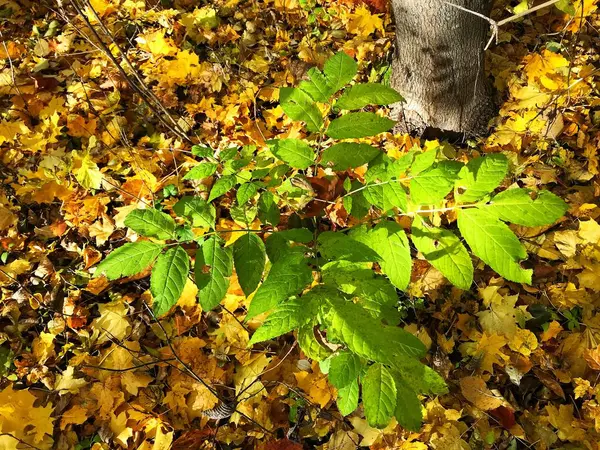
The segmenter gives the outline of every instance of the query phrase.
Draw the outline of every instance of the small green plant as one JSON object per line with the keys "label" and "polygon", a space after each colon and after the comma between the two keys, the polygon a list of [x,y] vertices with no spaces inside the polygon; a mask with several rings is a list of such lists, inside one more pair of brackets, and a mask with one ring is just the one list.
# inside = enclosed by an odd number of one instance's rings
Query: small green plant
{"label": "small green plant", "polygon": [[[424,151],[415,147],[396,160],[360,139],[388,131],[395,122],[363,108],[372,105],[388,105],[402,100],[399,94],[387,86],[369,82],[344,88],[356,76],[357,62],[340,52],[327,61],[322,72],[313,67],[298,88],[281,88],[280,105],[290,118],[305,122],[308,138],[270,141],[270,151],[254,155],[254,147],[227,149],[215,156],[210,148],[195,146],[193,152],[204,160],[187,173],[184,180],[197,180],[219,174],[206,198],[185,195],[172,208],[184,222],[179,227],[171,215],[154,209],[135,210],[126,218],[125,225],[148,239],[126,244],[111,253],[97,268],[96,275],[104,274],[109,280],[135,275],[152,266],[150,282],[155,314],[165,314],[179,299],[190,270],[190,257],[182,245],[197,241],[194,274],[200,304],[205,311],[217,307],[226,293],[234,267],[245,295],[254,294],[245,320],[269,313],[249,343],[256,344],[295,330],[301,350],[320,365],[338,391],[338,408],[344,416],[356,410],[360,397],[370,426],[385,427],[393,416],[406,428],[416,431],[422,422],[419,395],[446,393],[445,381],[433,370],[420,362],[427,350],[418,338],[399,327],[401,317],[398,290],[407,290],[412,268],[412,245],[456,287],[467,290],[473,284],[473,254],[509,281],[531,283],[532,271],[521,266],[528,253],[507,223],[533,227],[552,224],[564,214],[568,205],[550,192],[516,188],[494,193],[508,175],[508,159],[500,153],[472,159],[467,165],[447,158],[439,147]],[[279,203],[300,211],[315,196],[302,172],[316,165],[338,172],[369,164],[363,180],[345,178],[344,192],[335,202],[358,221],[370,214],[369,220],[348,230],[318,232],[304,228],[276,229],[280,219]],[[263,230],[239,229],[243,235],[227,248],[215,229],[216,211],[213,202],[236,187],[236,205],[229,211],[237,222],[249,224],[257,217],[270,228]],[[439,215],[452,210],[457,214],[457,229],[437,227]],[[401,215],[413,217],[409,236],[394,218]],[[214,230],[196,239],[190,227],[202,227]],[[451,195],[454,200],[451,207],[439,207]]]}

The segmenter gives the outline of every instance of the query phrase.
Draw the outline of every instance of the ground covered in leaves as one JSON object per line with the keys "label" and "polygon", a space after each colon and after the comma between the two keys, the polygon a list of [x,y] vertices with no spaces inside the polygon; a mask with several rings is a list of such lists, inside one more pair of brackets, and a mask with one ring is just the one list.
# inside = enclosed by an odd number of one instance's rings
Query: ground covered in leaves
{"label": "ground covered in leaves", "polygon": [[[345,419],[335,409],[336,392],[318,368],[299,351],[293,335],[249,349],[247,343],[258,322],[243,323],[248,302],[234,276],[222,308],[204,313],[196,303],[196,286],[190,281],[176,307],[157,322],[149,310],[148,273],[116,282],[92,277],[96,266],[111,250],[137,237],[123,225],[125,215],[143,205],[158,205],[168,213],[179,196],[206,193],[215,178],[190,183],[182,178],[198,162],[190,148],[199,142],[220,151],[244,146],[250,153],[268,151],[265,141],[277,137],[303,137],[301,125],[288,119],[278,104],[278,87],[297,85],[310,67],[318,66],[339,49],[358,59],[361,81],[385,81],[393,42],[393,23],[383,0],[186,0],[164,1],[106,0],[47,2],[0,0],[0,375],[0,449],[53,449],[194,449],[198,448],[351,449],[361,446],[375,449],[560,448],[600,448],[600,250],[598,148],[600,144],[599,37],[600,20],[595,0],[576,0],[573,18],[551,7],[501,28],[498,44],[487,51],[489,74],[499,94],[500,111],[487,138],[459,143],[424,142],[407,136],[387,134],[373,141],[395,159],[414,145],[441,146],[463,159],[490,152],[503,152],[511,162],[510,184],[548,189],[569,202],[569,212],[557,225],[537,228],[514,228],[531,254],[525,265],[534,270],[533,286],[505,282],[480,263],[472,291],[457,290],[415,252],[412,282],[400,299],[406,327],[430,348],[427,362],[446,378],[451,393],[438,398],[424,398],[424,425],[418,433],[407,433],[393,422],[384,430],[369,428],[360,409]],[[293,221],[309,220],[323,231],[353,224],[340,202],[299,201],[280,190],[281,230]],[[223,195],[217,210],[217,228],[229,244],[240,236],[232,209],[234,194]],[[320,200],[335,199],[340,173],[308,169],[306,176]],[[526,2],[499,1],[493,18],[506,18]],[[204,383],[215,388],[223,398],[216,398]],[[361,168],[346,175],[360,179]],[[231,174],[243,168],[225,165]]]}

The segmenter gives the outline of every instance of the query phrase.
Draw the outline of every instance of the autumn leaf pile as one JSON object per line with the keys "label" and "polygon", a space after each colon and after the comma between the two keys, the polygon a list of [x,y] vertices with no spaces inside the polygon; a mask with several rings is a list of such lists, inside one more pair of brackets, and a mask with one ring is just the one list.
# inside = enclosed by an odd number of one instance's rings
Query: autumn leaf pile
{"label": "autumn leaf pile", "polygon": [[[197,287],[189,280],[176,308],[158,322],[151,312],[148,273],[115,282],[93,275],[96,266],[110,251],[138,237],[123,225],[127,214],[141,206],[158,205],[168,214],[179,197],[208,191],[215,179],[192,182],[182,179],[197,162],[191,146],[198,143],[219,150],[250,145],[259,153],[272,138],[301,138],[305,131],[278,106],[278,88],[296,85],[310,69],[341,49],[358,61],[361,81],[385,81],[393,45],[393,22],[383,0],[181,0],[169,1],[103,0],[50,2],[0,0],[0,386],[0,449],[153,449],[239,448],[278,449],[353,449],[360,445],[376,449],[561,448],[600,449],[600,219],[598,157],[600,142],[600,17],[596,0],[576,0],[574,17],[551,7],[500,28],[499,42],[487,52],[489,75],[498,91],[499,111],[488,137],[455,143],[437,143],[389,133],[372,141],[396,159],[410,147],[439,145],[463,161],[484,153],[503,152],[510,160],[510,184],[548,189],[568,202],[570,210],[558,224],[536,228],[512,227],[532,255],[525,264],[534,271],[532,286],[504,281],[480,263],[471,291],[455,289],[424,259],[415,260],[408,294],[402,297],[406,329],[419,337],[429,350],[427,362],[448,381],[449,395],[424,399],[424,424],[419,433],[405,432],[394,422],[381,431],[368,426],[361,409],[344,419],[335,408],[336,391],[314,363],[298,350],[293,334],[254,348],[247,345],[258,322],[243,323],[249,301],[233,276],[222,308],[206,313],[196,304]],[[341,202],[323,208],[313,202],[307,210],[330,229],[349,225]],[[234,200],[225,194],[217,207],[217,226],[228,245],[241,235],[227,231],[240,228],[229,212]],[[308,175],[321,198],[335,200],[336,173],[321,170]],[[527,2],[499,1],[493,18],[502,19]],[[294,214],[293,203],[281,203],[282,229]],[[216,422],[211,416],[233,404],[236,410],[229,418]]]}

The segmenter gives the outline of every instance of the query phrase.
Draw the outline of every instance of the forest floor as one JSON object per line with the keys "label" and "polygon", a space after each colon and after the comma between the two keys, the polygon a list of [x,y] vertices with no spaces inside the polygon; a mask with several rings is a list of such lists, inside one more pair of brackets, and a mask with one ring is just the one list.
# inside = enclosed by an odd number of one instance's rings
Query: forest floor
{"label": "forest floor", "polygon": [[[394,422],[381,431],[368,426],[361,409],[344,419],[335,408],[336,392],[315,363],[305,358],[291,334],[252,350],[247,344],[258,323],[242,323],[248,303],[234,275],[222,308],[206,313],[196,304],[196,286],[188,284],[178,305],[158,323],[149,311],[148,273],[116,282],[93,276],[94,268],[110,251],[132,237],[124,226],[124,216],[142,204],[160,204],[169,211],[178,195],[199,190],[181,178],[196,162],[190,144],[203,143],[215,149],[252,145],[260,152],[270,138],[303,136],[301,125],[288,119],[278,104],[278,87],[296,85],[310,69],[341,49],[359,61],[359,80],[377,82],[386,79],[393,40],[393,23],[383,0],[154,0],[0,1],[0,376],[0,449],[150,449],[245,448],[295,450],[303,448],[352,449],[361,446],[375,449],[600,448],[600,251],[598,152],[600,144],[600,17],[596,0],[576,0],[574,17],[551,7],[500,28],[499,42],[486,53],[489,72],[502,103],[489,137],[460,143],[426,143],[407,136],[387,134],[379,142],[392,158],[414,145],[441,145],[463,157],[502,151],[510,160],[512,184],[547,189],[569,202],[569,213],[555,225],[535,228],[513,227],[531,255],[525,264],[534,271],[532,286],[504,281],[482,264],[476,266],[475,287],[468,292],[453,288],[424,260],[415,261],[411,282],[404,298],[406,329],[416,334],[430,350],[426,361],[448,380],[449,395],[424,399],[424,424],[419,432],[405,432]],[[217,423],[202,412],[221,406],[199,377],[230,398],[243,391],[234,415]],[[239,227],[228,213],[232,199],[224,195],[217,210],[217,224],[228,244],[240,236],[225,231]],[[151,110],[125,78],[139,78],[168,112]],[[341,203],[322,212],[331,227],[348,225]],[[332,185],[331,174],[312,172],[313,187],[326,196]],[[496,20],[510,16],[519,2],[499,1],[492,14]],[[283,218],[292,214],[290,205],[280,204]]]}

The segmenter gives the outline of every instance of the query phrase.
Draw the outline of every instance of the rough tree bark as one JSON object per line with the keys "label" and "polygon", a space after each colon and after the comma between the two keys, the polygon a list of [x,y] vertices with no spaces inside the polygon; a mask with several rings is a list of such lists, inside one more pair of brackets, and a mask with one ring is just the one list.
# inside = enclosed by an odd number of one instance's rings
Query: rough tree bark
{"label": "rough tree bark", "polygon": [[[484,70],[484,50],[490,25],[486,20],[447,4],[442,0],[391,0],[396,26],[396,51],[392,65],[392,86],[404,96],[406,102],[394,108],[401,129],[422,134],[428,129],[449,131],[475,135],[484,134],[489,120],[495,113],[492,89],[487,80]],[[493,0],[447,0],[450,2],[489,17]]]}

